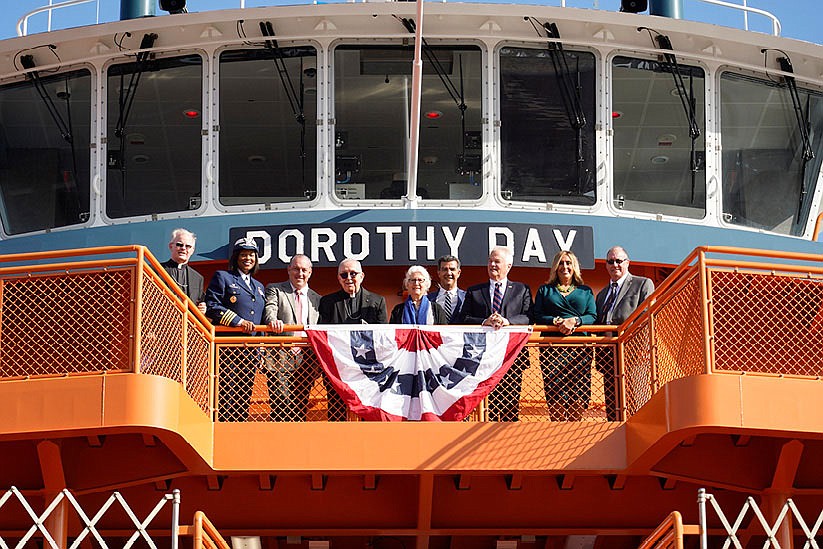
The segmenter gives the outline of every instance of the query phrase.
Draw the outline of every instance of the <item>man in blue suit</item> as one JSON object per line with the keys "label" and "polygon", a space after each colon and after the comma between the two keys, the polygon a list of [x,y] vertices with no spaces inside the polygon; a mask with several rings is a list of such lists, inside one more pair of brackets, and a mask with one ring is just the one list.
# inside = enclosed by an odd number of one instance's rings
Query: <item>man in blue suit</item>
{"label": "man in blue suit", "polygon": [[[503,247],[496,247],[491,250],[487,266],[489,281],[468,288],[461,308],[459,324],[479,324],[497,329],[510,325],[528,325],[532,323],[533,298],[530,289],[526,284],[509,280],[508,275],[513,263],[513,254],[510,249]],[[519,402],[523,367],[528,355],[522,353],[489,396],[489,420],[494,421],[519,421]]]}
{"label": "man in blue suit", "polygon": [[[253,278],[258,269],[258,247],[252,238],[241,238],[235,242],[229,264],[229,271],[216,271],[210,282],[206,294],[207,317],[216,325],[239,327],[248,334],[253,334],[256,326],[262,324],[265,301],[263,284]],[[259,366],[260,354],[257,349],[235,349],[232,353],[221,353],[221,358],[218,382],[218,405],[220,421],[243,421],[247,419],[253,384],[254,373]]]}
{"label": "man in blue suit", "polygon": [[444,255],[438,259],[438,276],[440,288],[428,294],[429,300],[437,303],[446,311],[447,323],[451,324],[456,323],[459,319],[459,313],[467,291],[458,288],[458,280],[461,273],[460,262],[458,258],[452,255]]}

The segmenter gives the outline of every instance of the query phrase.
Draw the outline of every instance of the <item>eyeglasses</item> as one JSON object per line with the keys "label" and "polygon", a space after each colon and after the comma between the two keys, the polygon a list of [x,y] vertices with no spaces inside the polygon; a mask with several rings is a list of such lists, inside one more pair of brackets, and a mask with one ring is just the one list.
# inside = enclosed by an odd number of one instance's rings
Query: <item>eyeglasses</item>
{"label": "eyeglasses", "polygon": [[349,272],[342,272],[338,273],[338,276],[343,279],[351,278],[353,279],[357,277],[360,273],[358,272],[353,271]]}
{"label": "eyeglasses", "polygon": [[417,278],[413,279],[409,279],[408,282],[414,284],[423,284],[427,281],[424,279],[420,279]]}
{"label": "eyeglasses", "polygon": [[627,259],[613,258],[615,259],[610,259],[606,260],[606,263],[610,265],[615,265],[615,264],[619,265],[629,260]]}
{"label": "eyeglasses", "polygon": [[184,249],[184,248],[188,250],[193,248],[194,246],[191,244],[187,244],[180,242],[175,242],[175,246],[180,249]]}

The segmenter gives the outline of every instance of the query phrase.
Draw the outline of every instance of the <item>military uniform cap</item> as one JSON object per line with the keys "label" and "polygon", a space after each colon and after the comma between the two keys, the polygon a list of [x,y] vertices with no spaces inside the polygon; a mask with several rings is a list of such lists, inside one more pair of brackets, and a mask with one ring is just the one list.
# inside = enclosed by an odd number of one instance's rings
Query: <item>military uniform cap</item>
{"label": "military uniform cap", "polygon": [[233,248],[233,252],[241,250],[251,250],[259,255],[259,250],[253,238],[242,238],[237,240],[234,244]]}

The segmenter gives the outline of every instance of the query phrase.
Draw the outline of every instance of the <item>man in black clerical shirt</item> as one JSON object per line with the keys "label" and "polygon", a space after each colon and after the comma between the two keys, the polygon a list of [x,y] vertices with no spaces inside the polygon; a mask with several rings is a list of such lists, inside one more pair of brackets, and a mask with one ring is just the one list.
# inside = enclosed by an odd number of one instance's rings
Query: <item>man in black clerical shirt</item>
{"label": "man in black clerical shirt", "polygon": [[200,311],[205,314],[206,306],[204,299],[204,279],[198,272],[188,265],[189,259],[193,256],[195,249],[196,235],[185,229],[179,228],[172,231],[169,247],[171,258],[162,264],[167,272],[183,291],[197,306]]}

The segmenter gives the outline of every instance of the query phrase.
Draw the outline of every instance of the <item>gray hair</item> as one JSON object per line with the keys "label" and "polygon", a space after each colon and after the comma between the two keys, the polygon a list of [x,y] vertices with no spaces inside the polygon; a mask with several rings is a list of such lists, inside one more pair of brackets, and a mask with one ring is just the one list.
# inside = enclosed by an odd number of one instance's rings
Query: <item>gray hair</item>
{"label": "gray hair", "polygon": [[178,237],[183,236],[187,236],[191,238],[193,242],[196,242],[196,235],[190,231],[186,229],[182,228],[175,228],[171,233],[170,239],[170,243],[174,242]]}
{"label": "gray hair", "polygon": [[420,273],[425,281],[423,285],[424,287],[424,293],[427,293],[431,287],[431,277],[427,270],[423,267],[419,265],[413,265],[406,271],[404,279],[403,284],[404,289],[408,289],[408,284],[414,274]]}

